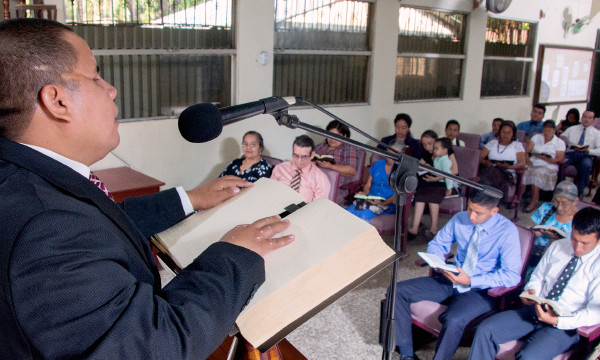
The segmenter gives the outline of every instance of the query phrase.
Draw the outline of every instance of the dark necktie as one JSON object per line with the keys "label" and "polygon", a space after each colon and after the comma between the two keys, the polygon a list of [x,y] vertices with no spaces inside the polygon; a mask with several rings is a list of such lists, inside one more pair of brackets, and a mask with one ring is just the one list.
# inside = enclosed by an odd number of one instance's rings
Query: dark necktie
{"label": "dark necktie", "polygon": [[582,133],[578,142],[578,145],[584,145],[585,136],[586,130],[586,128],[584,128]]}
{"label": "dark necktie", "polygon": [[106,187],[104,184],[95,174],[91,173],[90,172],[89,180],[93,183],[101,190],[112,200],[114,201],[113,195],[111,193]]}
{"label": "dark necktie", "polygon": [[548,295],[548,299],[557,301],[566,287],[576,267],[579,257],[573,255],[573,258],[571,259],[555,282],[552,289]]}
{"label": "dark necktie", "polygon": [[291,188],[297,192],[299,192],[300,185],[301,179],[301,175],[302,171],[301,169],[297,169],[295,174],[291,181],[290,186]]}

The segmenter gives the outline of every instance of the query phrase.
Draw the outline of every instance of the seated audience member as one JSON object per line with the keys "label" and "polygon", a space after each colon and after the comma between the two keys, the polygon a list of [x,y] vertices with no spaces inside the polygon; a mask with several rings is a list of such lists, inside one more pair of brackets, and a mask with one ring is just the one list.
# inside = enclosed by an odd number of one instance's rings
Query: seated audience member
{"label": "seated audience member", "polygon": [[566,129],[574,125],[578,125],[580,121],[580,114],[577,108],[570,108],[567,113],[565,120],[561,120],[559,124],[556,129],[556,134],[560,136]]}
{"label": "seated audience member", "polygon": [[542,125],[543,125],[542,121],[546,111],[546,107],[541,104],[537,104],[533,106],[530,116],[532,118],[528,121],[524,121],[518,124],[516,128],[525,132],[527,138],[532,138],[533,134],[542,132]]}
{"label": "seated audience member", "polygon": [[499,138],[489,141],[481,151],[481,164],[479,176],[482,181],[488,182],[493,186],[502,190],[505,196],[503,200],[507,201],[508,185],[515,184],[516,176],[515,169],[520,169],[524,167],[526,162],[525,150],[520,142],[516,140],[516,128],[513,121],[504,120],[500,127],[499,134]]}
{"label": "seated audience member", "polygon": [[[315,147],[315,153],[321,155],[333,155],[336,164],[325,161],[321,161],[317,160],[316,163],[319,167],[326,168],[337,171],[340,175],[340,188],[338,191],[336,202],[341,204],[348,194],[348,189],[342,188],[358,172],[358,153],[356,147],[346,144],[331,138],[327,138],[323,143],[319,144]],[[349,127],[334,119],[327,125],[326,130],[335,134],[350,138],[350,132]]]}
{"label": "seated audience member", "polygon": [[116,204],[107,190],[88,167],[103,158],[119,144],[117,90],[100,76],[95,57],[86,42],[65,25],[45,19],[17,18],[0,23],[0,184],[1,251],[0,320],[0,359],[205,359],[223,342],[241,311],[265,279],[264,254],[292,242],[293,237],[271,238],[290,226],[276,215],[234,228],[220,238],[212,236],[213,243],[163,289],[148,240],[149,236],[173,226],[195,210],[212,208],[252,184],[233,177],[215,179],[192,190],[173,188],[154,194],[128,198]]}
{"label": "seated audience member", "polygon": [[531,185],[531,200],[528,206],[524,210],[524,212],[532,212],[537,206],[540,189],[546,191],[551,191],[553,190],[557,180],[559,165],[564,158],[565,150],[565,143],[555,135],[555,125],[553,120],[546,120],[543,125],[543,134],[535,134],[527,144],[527,153],[530,154],[527,164],[527,169],[523,175],[522,186]]}
{"label": "seated audience member", "polygon": [[547,249],[524,289],[524,293],[555,301],[560,308],[571,312],[573,316],[558,316],[550,306],[537,304],[531,300],[522,298],[524,307],[495,314],[482,322],[477,328],[469,359],[477,360],[494,359],[500,344],[517,339],[525,339],[524,344],[516,355],[516,359],[550,359],[568,350],[579,341],[580,337],[577,333],[577,328],[600,323],[600,279],[597,275],[600,271],[600,246],[597,246],[600,235],[600,210],[587,207],[576,213],[573,220],[571,237],[555,241]]}
{"label": "seated audience member", "polygon": [[[414,204],[413,226],[408,229],[409,237],[413,237],[417,235],[419,228],[421,219],[425,208],[425,204],[428,204],[431,218],[431,224],[430,229],[426,231],[425,237],[429,239],[433,238],[437,232],[437,226],[439,211],[439,206],[445,196],[450,196],[454,187],[454,182],[450,179],[432,174],[426,173],[419,180],[419,184],[416,192],[414,196],[415,206]],[[450,173],[452,165],[448,155],[452,148],[451,141],[447,138],[440,138],[435,141],[433,151],[433,167],[444,172]],[[426,149],[423,153],[429,152]]]}
{"label": "seated audience member", "polygon": [[490,140],[494,139],[498,139],[498,135],[501,123],[503,122],[503,118],[494,118],[492,122],[492,131],[484,134],[481,136],[480,149],[482,149]]}
{"label": "seated audience member", "polygon": [[446,123],[445,132],[447,138],[451,141],[451,145],[453,146],[457,146],[464,147],[465,145],[464,141],[457,138],[460,132],[460,125],[458,121],[453,119],[451,119]]}
{"label": "seated audience member", "polygon": [[281,182],[291,187],[298,192],[305,198],[307,203],[311,202],[317,198],[328,198],[331,186],[327,177],[312,161],[314,154],[314,142],[308,135],[301,135],[294,140],[293,145],[292,161],[283,162],[275,166],[270,178]]}
{"label": "seated audience member", "polygon": [[[409,115],[404,113],[401,113],[396,116],[394,121],[395,129],[395,134],[382,138],[380,141],[389,146],[393,140],[399,140],[403,141],[406,147],[406,153],[415,158],[420,160],[422,149],[419,141],[413,138],[410,132],[410,128],[412,124],[412,119]],[[378,145],[378,148],[385,150],[384,146]]]}
{"label": "seated audience member", "polygon": [[583,197],[585,188],[588,182],[594,160],[592,156],[600,156],[600,131],[592,126],[594,122],[594,113],[587,109],[582,115],[581,124],[569,127],[562,135],[567,139],[567,150],[565,155],[567,159],[566,166],[573,165],[577,168],[577,185],[580,199]]}
{"label": "seated audience member", "polygon": [[[576,206],[578,200],[577,188],[571,181],[562,181],[556,187],[553,194],[553,198],[551,203],[543,203],[531,217],[532,221],[536,224],[555,228],[564,232],[570,237],[571,231],[571,224],[573,217],[577,211]],[[526,278],[527,279],[541,258],[550,240],[555,240],[559,238],[554,232],[542,230],[535,230],[536,239],[527,265]]]}
{"label": "seated audience member", "polygon": [[242,149],[244,154],[241,158],[233,160],[231,164],[218,176],[221,177],[229,175],[233,175],[241,178],[246,181],[253,182],[257,181],[260,177],[270,177],[273,167],[268,162],[263,159],[261,155],[264,148],[264,143],[261,134],[255,131],[249,131],[243,136],[242,143]]}
{"label": "seated audience member", "polygon": [[[389,187],[388,180],[391,169],[394,161],[390,158],[377,161],[369,168],[369,176],[361,191],[356,194],[359,195],[376,196],[386,199],[384,200],[357,199],[346,209],[350,212],[358,217],[367,221],[378,215],[392,214],[395,213],[396,208],[394,204],[394,191]],[[404,153],[405,145],[401,140],[395,140],[389,145],[394,149],[400,153]]]}
{"label": "seated audience member", "polygon": [[467,209],[453,216],[428,245],[427,252],[437,256],[444,261],[453,244],[457,242],[457,252],[454,265],[458,268],[459,274],[441,270],[435,276],[410,279],[397,283],[395,312],[396,326],[396,345],[402,360],[414,359],[410,304],[424,300],[449,303],[448,309],[438,318],[443,325],[436,348],[435,359],[450,359],[458,347],[466,325],[472,320],[495,308],[495,300],[487,294],[487,289],[499,286],[514,287],[520,280],[521,257],[518,231],[515,225],[499,213],[498,200],[488,196],[484,192],[471,189]]}

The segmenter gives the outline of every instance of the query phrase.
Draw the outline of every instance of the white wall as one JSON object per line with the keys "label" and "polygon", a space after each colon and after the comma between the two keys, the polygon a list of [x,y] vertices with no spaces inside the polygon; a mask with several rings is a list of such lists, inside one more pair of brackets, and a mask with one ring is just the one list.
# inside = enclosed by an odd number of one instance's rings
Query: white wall
{"label": "white wall", "polygon": [[[375,7],[375,21],[371,78],[371,96],[369,105],[331,106],[326,109],[379,138],[393,132],[392,120],[398,112],[410,113],[414,120],[412,132],[417,136],[428,127],[442,133],[446,120],[453,118],[460,120],[464,132],[487,132],[493,117],[499,117],[519,121],[528,120],[533,97],[479,99],[487,14],[483,8],[472,9],[473,0],[377,0]],[[241,135],[248,130],[256,130],[262,133],[266,147],[265,153],[276,157],[290,158],[292,139],[305,132],[279,127],[271,116],[260,116],[226,127],[219,138],[205,144],[189,144],[178,133],[176,119],[121,124],[121,144],[114,152],[132,167],[166,182],[168,187],[178,185],[188,189],[216,176],[233,159],[241,154]],[[462,99],[458,100],[394,103],[393,97],[397,38],[397,15],[400,4],[424,6],[441,9],[454,9],[470,13],[467,40],[467,52]],[[236,35],[237,56],[235,64],[236,78],[234,86],[237,104],[271,96],[273,60],[273,0],[240,1],[238,3],[238,25]],[[511,7],[498,17],[539,22],[537,43],[594,48],[600,17],[596,18],[577,35],[571,34],[565,38],[562,28],[564,8],[569,7],[576,18],[588,15],[592,0],[546,0],[542,2],[527,0],[513,0]],[[329,119],[315,110],[292,108],[290,112],[298,116],[301,121],[320,126],[326,125]],[[549,107],[546,117],[560,120],[571,106]],[[95,169],[122,165],[120,161],[111,155],[96,165]],[[262,65],[258,61],[261,50],[269,53],[268,65]],[[546,16],[540,20],[540,9]],[[533,86],[534,75],[531,80],[530,90]]]}

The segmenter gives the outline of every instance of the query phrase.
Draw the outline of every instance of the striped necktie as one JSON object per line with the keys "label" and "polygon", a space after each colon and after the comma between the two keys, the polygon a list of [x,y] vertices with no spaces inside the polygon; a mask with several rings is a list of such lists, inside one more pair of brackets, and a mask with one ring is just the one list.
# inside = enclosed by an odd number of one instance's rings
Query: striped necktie
{"label": "striped necktie", "polygon": [[111,193],[106,187],[102,181],[94,174],[92,173],[90,173],[89,180],[107,195],[110,199],[114,201],[113,195]]}
{"label": "striped necktie", "polygon": [[290,186],[291,188],[297,192],[299,192],[300,185],[301,181],[301,175],[302,171],[301,169],[297,169],[295,174],[291,181]]}
{"label": "striped necktie", "polygon": [[556,301],[560,297],[567,285],[576,267],[577,262],[580,258],[574,255],[573,257],[566,266],[559,277],[558,277],[553,286],[553,287],[548,295],[548,299],[554,300]]}
{"label": "striped necktie", "polygon": [[[480,235],[482,228],[480,225],[476,225],[470,238],[464,262],[462,268],[465,273],[470,277],[472,277],[475,271],[477,263],[478,257],[480,239]],[[458,284],[454,284],[454,286],[457,290],[462,293],[470,290],[470,286],[467,286]]]}

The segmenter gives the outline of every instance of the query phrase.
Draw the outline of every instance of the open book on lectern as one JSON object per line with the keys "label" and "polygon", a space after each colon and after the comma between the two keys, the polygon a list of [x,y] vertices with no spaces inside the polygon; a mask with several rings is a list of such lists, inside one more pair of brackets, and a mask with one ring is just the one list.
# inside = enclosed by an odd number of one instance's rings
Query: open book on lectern
{"label": "open book on lectern", "polygon": [[302,196],[284,184],[262,177],[250,188],[242,190],[240,194],[209,210],[196,213],[173,227],[154,236],[152,240],[159,249],[173,260],[179,268],[184,268],[212,243],[217,241],[228,231],[237,225],[251,223],[261,218],[287,212],[291,226],[279,235],[295,234],[295,242],[271,252],[265,256],[266,280],[236,321],[236,325],[246,340],[263,353],[311,317],[397,258],[396,253],[385,244],[374,227],[327,199],[318,199],[304,206],[294,206],[305,202]]}

